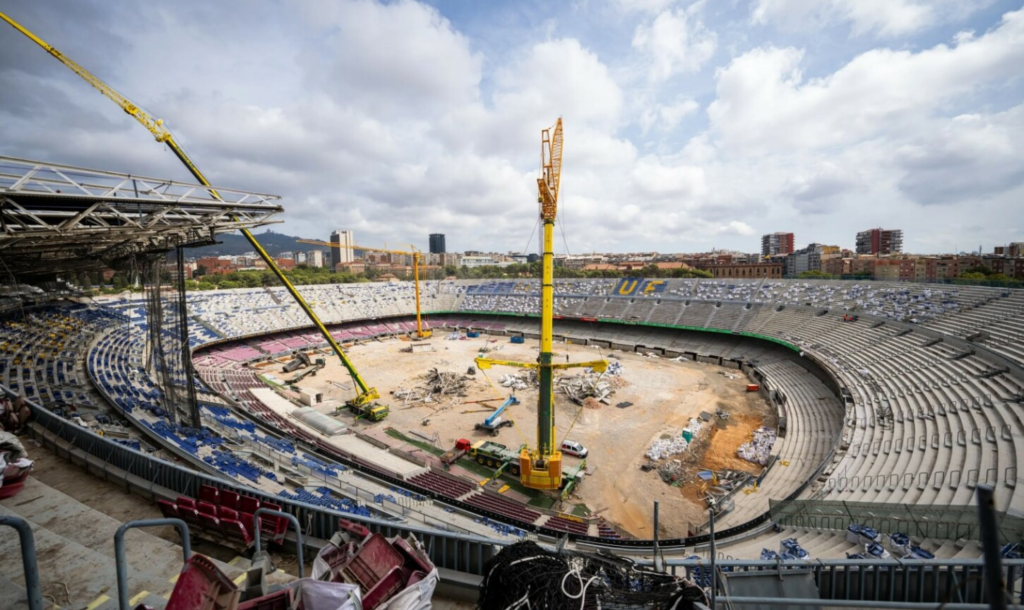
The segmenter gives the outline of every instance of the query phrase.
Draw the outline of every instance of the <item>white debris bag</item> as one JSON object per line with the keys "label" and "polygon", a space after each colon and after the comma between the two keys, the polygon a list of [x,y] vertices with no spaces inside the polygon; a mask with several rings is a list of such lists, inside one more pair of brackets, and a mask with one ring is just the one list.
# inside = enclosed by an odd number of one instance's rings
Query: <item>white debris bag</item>
{"label": "white debris bag", "polygon": [[737,449],[737,454],[740,458],[763,466],[767,464],[771,450],[777,437],[777,431],[774,429],[763,426],[754,431],[753,438],[751,441],[744,443]]}

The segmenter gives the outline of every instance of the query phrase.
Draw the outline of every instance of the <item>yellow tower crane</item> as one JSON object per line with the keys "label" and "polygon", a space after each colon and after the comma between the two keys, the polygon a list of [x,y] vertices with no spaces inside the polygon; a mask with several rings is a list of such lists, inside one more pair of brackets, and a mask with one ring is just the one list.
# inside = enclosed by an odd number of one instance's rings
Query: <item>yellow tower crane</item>
{"label": "yellow tower crane", "polygon": [[[157,141],[166,144],[196,179],[205,186],[211,186],[207,179],[180,146],[164,125],[162,119],[155,119],[123,95],[75,62],[22,26],[4,13],[0,12],[0,18],[30,39],[116,104],[145,127]],[[270,256],[247,229],[239,228],[242,234],[283,284],[296,302],[316,327],[345,366],[358,390],[358,395],[348,403],[354,407],[366,407],[373,401],[379,398],[379,392],[366,384],[334,338]],[[220,200],[219,194],[211,187],[210,194]]]}
{"label": "yellow tower crane", "polygon": [[393,250],[352,245],[348,245],[332,242],[304,239],[298,239],[298,243],[324,246],[334,248],[344,248],[349,249],[411,256],[413,261],[416,316],[416,338],[423,339],[431,337],[433,331],[422,328],[419,268],[421,253],[411,245],[409,251]]}
{"label": "yellow tower crane", "polygon": [[494,365],[501,365],[537,369],[539,380],[537,447],[532,450],[524,446],[520,454],[520,476],[522,485],[535,489],[559,489],[562,485],[562,455],[556,442],[553,391],[553,370],[577,367],[589,367],[602,374],[608,366],[607,360],[553,364],[553,240],[561,171],[563,139],[562,121],[560,117],[554,127],[542,130],[541,139],[541,176],[537,179],[540,209],[539,213],[543,226],[543,250],[542,261],[540,354],[537,363],[524,363],[477,358],[476,362],[480,369],[487,369]]}

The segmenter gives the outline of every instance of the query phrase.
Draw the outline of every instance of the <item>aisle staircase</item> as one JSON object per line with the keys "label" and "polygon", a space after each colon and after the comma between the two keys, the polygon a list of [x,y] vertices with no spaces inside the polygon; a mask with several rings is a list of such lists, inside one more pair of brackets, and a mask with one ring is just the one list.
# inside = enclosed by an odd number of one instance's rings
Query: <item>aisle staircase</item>
{"label": "aisle staircase", "polygon": [[[123,523],[77,501],[69,496],[30,477],[21,493],[12,498],[0,501],[0,515],[16,515],[28,521],[33,529],[45,608],[83,608],[90,610],[111,610],[117,608],[117,593],[114,554],[114,534]],[[142,602],[155,608],[164,608],[183,565],[182,547],[142,530],[133,528],[126,535],[129,599],[132,608]],[[4,600],[3,608],[28,609],[18,538],[14,531],[3,527],[0,531],[0,599]],[[233,581],[240,582],[249,563],[247,559],[237,557],[229,563],[213,561]]]}

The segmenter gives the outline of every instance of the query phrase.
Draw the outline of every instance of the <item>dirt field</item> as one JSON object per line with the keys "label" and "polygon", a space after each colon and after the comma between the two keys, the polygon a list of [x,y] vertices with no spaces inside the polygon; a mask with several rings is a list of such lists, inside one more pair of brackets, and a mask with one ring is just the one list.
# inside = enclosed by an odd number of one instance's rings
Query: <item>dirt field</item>
{"label": "dirt field", "polygon": [[[556,391],[556,438],[576,440],[588,448],[587,478],[570,503],[585,504],[592,514],[599,514],[635,537],[651,538],[653,501],[659,500],[661,537],[685,536],[689,527],[706,521],[706,509],[696,498],[697,482],[676,488],[664,483],[656,471],[641,472],[648,446],[665,435],[678,436],[691,417],[724,408],[732,416],[714,435],[707,455],[689,456],[692,467],[733,468],[758,472],[759,466],[735,458],[735,451],[767,413],[768,407],[757,395],[745,392],[746,377],[736,371],[706,364],[645,357],[637,354],[597,350],[592,347],[558,344],[555,361],[587,361],[604,357],[621,362],[627,387],[618,388],[609,399],[612,404],[585,410]],[[346,423],[398,446],[400,442],[382,433],[389,426],[408,436],[413,431],[431,438],[436,434],[442,448],[451,448],[458,438],[491,439],[512,447],[535,442],[537,389],[515,391],[521,403],[505,412],[517,425],[502,429],[498,438],[474,429],[501,400],[480,404],[464,404],[476,400],[506,398],[511,391],[499,385],[500,376],[520,370],[501,366],[467,377],[466,397],[453,396],[430,404],[407,404],[391,395],[394,391],[422,386],[421,376],[432,368],[465,374],[482,347],[491,348],[488,358],[534,363],[539,352],[536,340],[518,346],[505,339],[486,337],[449,342],[440,333],[430,340],[433,352],[403,353],[411,342],[392,338],[351,346],[348,353],[368,384],[377,388],[392,410],[388,419],[380,423],[356,421],[348,414],[338,416]],[[327,368],[299,383],[300,387],[324,393],[323,413],[353,396],[351,377],[336,359],[327,357]],[[276,366],[273,374],[282,379],[291,378]],[[565,456],[567,464],[578,464],[577,458]],[[631,407],[617,408],[620,402],[633,402]],[[579,374],[580,370],[568,370],[565,375]],[[736,376],[730,380],[721,371]]]}

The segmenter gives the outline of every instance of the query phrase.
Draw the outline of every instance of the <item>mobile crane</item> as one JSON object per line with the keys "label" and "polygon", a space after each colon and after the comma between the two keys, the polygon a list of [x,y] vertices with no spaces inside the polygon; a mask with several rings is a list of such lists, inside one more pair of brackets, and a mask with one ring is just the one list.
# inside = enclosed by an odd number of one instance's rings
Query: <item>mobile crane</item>
{"label": "mobile crane", "polygon": [[[197,180],[206,187],[212,186],[208,180],[176,141],[161,119],[155,119],[123,95],[75,62],[22,26],[4,13],[0,12],[0,18],[30,39],[112,101],[120,106],[124,112],[131,116],[144,126],[158,142],[166,144]],[[340,346],[309,305],[287,278],[274,260],[247,229],[239,228],[242,234],[284,286],[295,301],[315,326],[341,361],[352,378],[358,394],[347,403],[357,409],[369,409],[372,402],[380,398],[378,390],[366,384]],[[373,405],[374,410],[387,412],[387,407]],[[221,199],[214,188],[208,190],[214,198]]]}
{"label": "mobile crane", "polygon": [[[543,250],[542,261],[540,354],[537,363],[528,363],[494,360],[480,357],[475,360],[481,370],[497,365],[537,369],[539,380],[537,448],[532,450],[524,444],[519,453],[519,474],[522,485],[533,489],[554,490],[563,487],[562,455],[556,443],[553,398],[553,375],[555,370],[577,367],[590,367],[596,372],[604,372],[608,365],[607,360],[573,363],[553,363],[553,239],[560,183],[563,142],[563,125],[560,117],[553,127],[541,131],[541,175],[537,180],[538,189],[539,215],[543,225]],[[575,486],[579,479],[564,482]]]}
{"label": "mobile crane", "polygon": [[429,338],[433,335],[431,330],[422,328],[419,271],[421,253],[413,247],[408,251],[393,250],[360,246],[306,239],[298,239],[298,243],[338,248],[395,254],[412,257],[413,262],[416,317],[416,339],[423,339]]}

